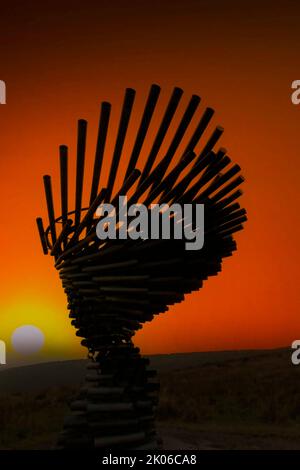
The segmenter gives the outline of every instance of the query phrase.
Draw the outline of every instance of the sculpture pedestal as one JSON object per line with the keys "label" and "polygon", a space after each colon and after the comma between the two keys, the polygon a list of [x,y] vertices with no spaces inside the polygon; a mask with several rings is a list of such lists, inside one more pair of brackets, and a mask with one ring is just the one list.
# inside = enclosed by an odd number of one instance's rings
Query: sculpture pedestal
{"label": "sculpture pedestal", "polygon": [[72,448],[117,449],[158,449],[159,445],[154,423],[155,410],[158,402],[158,393],[159,385],[156,379],[156,371],[147,369],[148,359],[141,357],[139,349],[135,347],[131,341],[112,344],[94,358],[89,361],[84,385],[77,399],[71,403],[71,414],[65,419],[63,432],[59,436],[58,447],[64,449]]}

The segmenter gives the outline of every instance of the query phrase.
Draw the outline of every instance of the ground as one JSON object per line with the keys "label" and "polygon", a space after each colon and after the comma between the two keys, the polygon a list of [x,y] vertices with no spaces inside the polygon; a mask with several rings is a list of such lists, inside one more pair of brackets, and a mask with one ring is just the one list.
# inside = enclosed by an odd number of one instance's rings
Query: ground
{"label": "ground", "polygon": [[[161,356],[151,358],[151,362],[159,371],[161,385],[160,402],[157,415],[158,431],[163,440],[164,448],[169,450],[220,449],[300,449],[300,368],[291,364],[289,349],[282,350],[220,353],[202,353]],[[0,372],[0,449],[45,449],[53,447],[58,433],[61,429],[64,416],[68,410],[68,403],[77,392],[85,367],[84,361],[73,361],[59,364],[43,364],[29,368],[13,369]]]}

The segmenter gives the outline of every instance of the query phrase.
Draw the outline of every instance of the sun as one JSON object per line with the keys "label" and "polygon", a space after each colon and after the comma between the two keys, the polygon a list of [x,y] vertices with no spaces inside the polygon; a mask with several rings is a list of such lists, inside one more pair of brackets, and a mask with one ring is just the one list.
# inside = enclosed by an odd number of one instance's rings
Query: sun
{"label": "sun", "polygon": [[11,341],[13,349],[18,353],[22,355],[29,355],[34,354],[40,351],[44,345],[45,337],[42,331],[37,327],[33,325],[24,325],[15,329],[11,337]]}
{"label": "sun", "polygon": [[0,339],[4,341],[7,347],[8,357],[13,362],[22,356],[31,360],[32,354],[36,360],[53,360],[57,358],[76,358],[85,356],[85,349],[80,344],[80,339],[74,335],[74,327],[72,327],[68,316],[68,312],[64,307],[59,305],[48,298],[39,299],[35,296],[29,295],[13,299],[11,303],[5,306],[1,320],[0,331]]}

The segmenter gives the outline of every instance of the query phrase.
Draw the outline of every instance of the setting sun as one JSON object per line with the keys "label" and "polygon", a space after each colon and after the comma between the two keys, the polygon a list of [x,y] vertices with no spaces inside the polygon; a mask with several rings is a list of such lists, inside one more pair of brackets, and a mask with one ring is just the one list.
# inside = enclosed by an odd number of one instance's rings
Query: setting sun
{"label": "setting sun", "polygon": [[[15,301],[7,304],[2,316],[1,329],[1,339],[5,341],[7,347],[8,363],[17,360],[20,355],[26,355],[26,350],[33,356],[35,360],[43,360],[49,358],[62,358],[70,355],[71,350],[73,356],[84,357],[85,350],[81,347],[79,339],[74,334],[74,330],[71,326],[67,314],[64,317],[53,303],[28,297],[24,299]],[[35,330],[26,331],[24,328],[31,325]],[[28,341],[40,346],[35,349],[32,344],[27,346]],[[44,338],[40,344],[41,336]]]}

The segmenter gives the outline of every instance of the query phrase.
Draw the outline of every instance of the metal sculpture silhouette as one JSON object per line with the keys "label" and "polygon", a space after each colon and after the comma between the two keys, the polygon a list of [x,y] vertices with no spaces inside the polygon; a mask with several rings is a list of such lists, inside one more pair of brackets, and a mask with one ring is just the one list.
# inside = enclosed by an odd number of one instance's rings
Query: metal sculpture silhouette
{"label": "metal sculpture silhouette", "polygon": [[[69,317],[88,352],[89,359],[86,383],[82,388],[77,399],[71,403],[71,414],[65,419],[64,428],[59,438],[58,446],[62,448],[102,448],[155,449],[158,445],[154,422],[154,414],[158,399],[158,384],[155,371],[147,369],[148,361],[131,342],[135,332],[156,315],[167,311],[170,305],[182,301],[185,294],[201,288],[204,280],[220,271],[223,258],[231,255],[237,247],[232,235],[243,228],[246,213],[236,201],[241,194],[239,187],[243,181],[238,164],[232,164],[223,147],[216,151],[215,147],[223,131],[221,127],[216,127],[201,147],[201,138],[207,130],[214,112],[212,108],[206,108],[196,126],[190,131],[190,124],[201,99],[193,94],[179,122],[174,125],[183,91],[179,88],[174,89],[141,170],[136,169],[142,159],[142,151],[157,104],[160,92],[160,86],[152,85],[129,157],[122,156],[122,160],[126,165],[125,175],[115,192],[115,184],[120,178],[120,163],[135,96],[133,88],[126,90],[107,183],[100,191],[100,178],[110,117],[111,104],[102,102],[89,203],[82,208],[87,121],[79,120],[78,127],[75,196],[75,208],[69,211],[68,198],[68,147],[60,146],[61,217],[56,218],[50,176],[43,176],[49,220],[49,226],[45,229],[41,218],[36,219],[44,254],[52,254],[68,300]],[[148,206],[155,201],[161,203],[205,203],[205,246],[199,251],[186,251],[183,240],[99,240],[96,234],[97,217],[94,212],[103,201],[115,204],[119,195],[127,195],[129,204],[141,202]],[[200,140],[201,151],[194,152]],[[163,158],[161,149],[166,147]]]}

